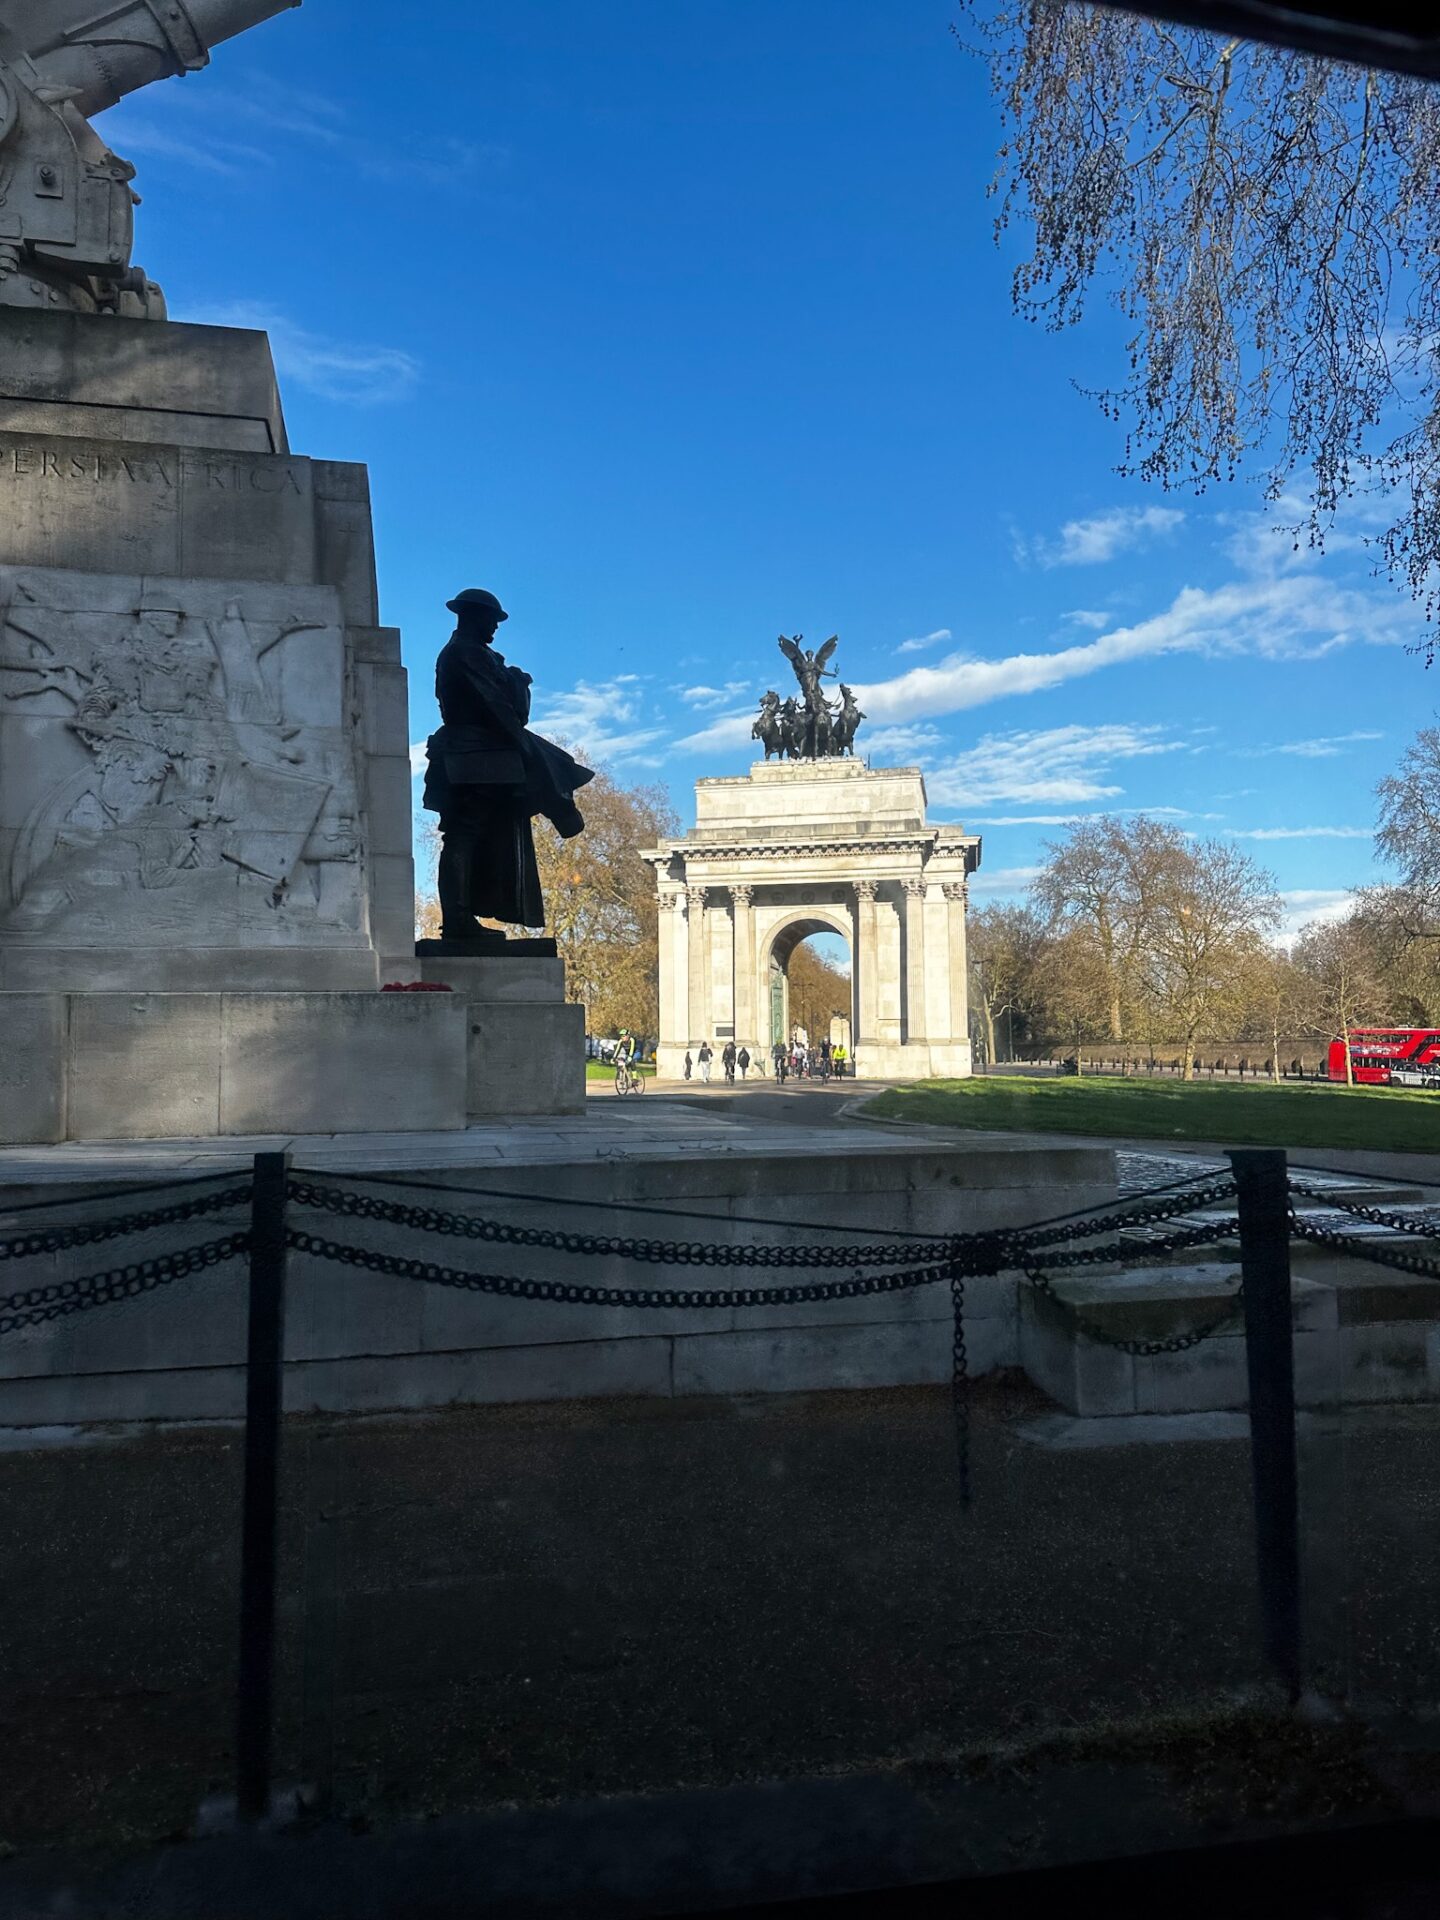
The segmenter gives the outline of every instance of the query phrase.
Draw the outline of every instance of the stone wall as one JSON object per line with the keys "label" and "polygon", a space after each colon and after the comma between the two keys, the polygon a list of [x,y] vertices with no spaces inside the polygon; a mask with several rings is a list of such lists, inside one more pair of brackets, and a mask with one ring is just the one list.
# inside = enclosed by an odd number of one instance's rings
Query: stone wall
{"label": "stone wall", "polygon": [[[745,1310],[635,1312],[492,1298],[292,1256],[288,1316],[286,1405],[292,1409],[361,1410],[630,1394],[746,1393],[945,1381],[951,1368],[951,1306],[946,1284],[852,1301]],[[833,1244],[837,1227],[933,1234],[1036,1221],[1115,1198],[1114,1155],[1102,1148],[885,1148],[863,1151],[690,1156],[446,1173],[446,1184],[470,1186],[474,1199],[415,1192],[413,1202],[582,1233],[734,1244],[773,1241]],[[0,1424],[27,1425],[99,1420],[236,1417],[244,1406],[245,1276],[239,1265],[211,1271],[136,1301],[11,1335],[0,1347]],[[307,1228],[336,1239],[482,1271],[640,1287],[764,1284],[822,1274],[655,1264],[500,1246],[317,1213],[297,1214]],[[1018,1362],[1019,1332],[1013,1279],[969,1282],[966,1320],[971,1369],[978,1373]],[[44,1284],[76,1270],[74,1251],[37,1264],[26,1284]],[[146,1242],[144,1252],[212,1237],[192,1224]],[[566,1205],[566,1201],[616,1202],[614,1211]],[[487,1197],[495,1187],[520,1199]]]}

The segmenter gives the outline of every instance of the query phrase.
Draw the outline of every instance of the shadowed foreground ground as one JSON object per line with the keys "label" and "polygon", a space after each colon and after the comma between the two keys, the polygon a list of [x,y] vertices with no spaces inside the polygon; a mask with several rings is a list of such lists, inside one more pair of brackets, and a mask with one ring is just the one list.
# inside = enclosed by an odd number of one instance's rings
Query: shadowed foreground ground
{"label": "shadowed foreground ground", "polygon": [[[1065,1736],[1115,1739],[1114,1721],[1230,1702],[1256,1687],[1247,1448],[1235,1440],[1055,1451],[1022,1436],[1045,1405],[1024,1385],[989,1381],[975,1393],[973,1508],[959,1513],[948,1395],[929,1389],[729,1401],[625,1402],[459,1411],[421,1419],[289,1423],[285,1483],[281,1777],[333,1779],[341,1811],[365,1821],[606,1793],[792,1776],[952,1766],[958,1752]],[[204,1430],[0,1457],[7,1546],[1,1583],[0,1724],[6,1746],[0,1836],[7,1845],[132,1844],[192,1830],[200,1802],[229,1784],[240,1434]],[[1434,1414],[1421,1411],[1347,1426],[1344,1447],[1307,1443],[1314,1608],[1325,1681],[1401,1704],[1440,1698],[1434,1603],[1440,1566]],[[1249,1786],[1279,1809],[1299,1790],[1322,1816],[1351,1789],[1267,1779],[1262,1753]],[[1345,1571],[1334,1550],[1348,1541],[1350,1603],[1332,1605]]]}

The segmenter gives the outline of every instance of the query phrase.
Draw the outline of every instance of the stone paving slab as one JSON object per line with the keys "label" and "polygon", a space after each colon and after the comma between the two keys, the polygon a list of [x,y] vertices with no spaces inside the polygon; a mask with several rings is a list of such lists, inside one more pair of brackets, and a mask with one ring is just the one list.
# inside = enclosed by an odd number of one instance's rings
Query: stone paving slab
{"label": "stone paving slab", "polygon": [[[289,1150],[298,1166],[335,1171],[359,1169],[438,1170],[493,1165],[563,1164],[611,1159],[733,1154],[910,1155],[918,1143],[963,1152],[981,1144],[972,1138],[961,1142],[948,1129],[915,1130],[902,1139],[884,1128],[789,1125],[754,1121],[737,1112],[696,1113],[690,1103],[659,1100],[644,1109],[616,1101],[573,1119],[492,1122],[459,1132],[284,1136],[130,1142],[74,1142],[52,1147],[8,1148],[0,1152],[0,1187],[59,1182],[181,1178],[245,1165],[257,1152]],[[1013,1136],[996,1136],[983,1144],[1005,1151],[1024,1153],[1030,1144]]]}

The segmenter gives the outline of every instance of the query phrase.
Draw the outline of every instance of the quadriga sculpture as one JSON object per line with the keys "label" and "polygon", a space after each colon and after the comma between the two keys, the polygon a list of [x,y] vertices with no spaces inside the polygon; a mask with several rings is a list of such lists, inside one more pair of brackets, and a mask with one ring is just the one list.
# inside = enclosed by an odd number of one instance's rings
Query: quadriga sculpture
{"label": "quadriga sculpture", "polygon": [[763,745],[767,761],[773,756],[808,760],[838,757],[854,753],[854,738],[865,716],[850,687],[840,682],[841,701],[838,705],[825,698],[822,681],[837,678],[828,668],[838,645],[838,637],[833,635],[813,653],[802,647],[803,635],[781,636],[777,644],[792,665],[801,690],[801,700],[792,696],[781,702],[775,690],[767,690],[750,734]]}
{"label": "quadriga sculpture", "polygon": [[88,120],[128,95],[163,78],[198,70],[208,64],[210,48],[298,4],[296,0],[0,0],[0,305],[165,318],[163,294],[131,261],[135,168],[114,153]]}

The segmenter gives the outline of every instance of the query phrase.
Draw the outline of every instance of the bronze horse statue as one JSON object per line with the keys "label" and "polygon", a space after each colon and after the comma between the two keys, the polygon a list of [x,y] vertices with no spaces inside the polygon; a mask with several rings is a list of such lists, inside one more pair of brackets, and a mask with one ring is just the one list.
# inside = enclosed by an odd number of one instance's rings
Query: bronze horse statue
{"label": "bronze horse statue", "polygon": [[830,751],[838,756],[847,753],[853,754],[853,742],[859,726],[866,716],[858,706],[852,688],[844,683],[840,683],[840,691],[842,698],[840,710],[833,720]]}
{"label": "bronze horse statue", "polygon": [[783,757],[786,744],[782,722],[780,697],[776,691],[768,689],[761,703],[760,713],[752,726],[751,737],[763,744],[766,761],[773,756]]}

